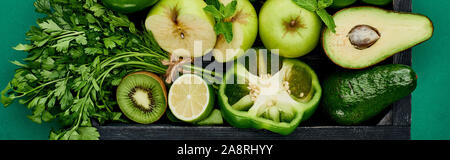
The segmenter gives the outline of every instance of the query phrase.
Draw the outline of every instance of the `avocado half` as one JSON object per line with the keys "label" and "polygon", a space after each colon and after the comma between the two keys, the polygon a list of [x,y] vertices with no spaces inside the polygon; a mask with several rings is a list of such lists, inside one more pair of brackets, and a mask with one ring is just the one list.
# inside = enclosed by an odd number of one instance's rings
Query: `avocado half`
{"label": "avocado half", "polygon": [[354,7],[341,10],[333,16],[336,26],[336,34],[329,29],[325,29],[322,35],[322,45],[327,55],[333,62],[342,67],[350,69],[362,69],[376,64],[392,56],[397,53],[412,47],[429,39],[433,34],[433,25],[431,21],[428,17],[418,14],[395,12],[373,7]]}

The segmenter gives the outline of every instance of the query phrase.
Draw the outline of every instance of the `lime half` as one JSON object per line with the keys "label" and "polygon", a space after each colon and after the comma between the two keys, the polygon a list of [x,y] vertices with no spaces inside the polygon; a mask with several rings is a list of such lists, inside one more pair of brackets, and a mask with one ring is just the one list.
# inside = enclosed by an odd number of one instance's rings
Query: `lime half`
{"label": "lime half", "polygon": [[213,108],[214,102],[214,93],[212,87],[204,80],[199,76],[191,74],[185,74],[177,79],[172,85],[169,91],[168,99],[169,103],[169,107],[174,116],[178,119],[187,122],[196,122],[202,120],[208,116],[211,112]]}

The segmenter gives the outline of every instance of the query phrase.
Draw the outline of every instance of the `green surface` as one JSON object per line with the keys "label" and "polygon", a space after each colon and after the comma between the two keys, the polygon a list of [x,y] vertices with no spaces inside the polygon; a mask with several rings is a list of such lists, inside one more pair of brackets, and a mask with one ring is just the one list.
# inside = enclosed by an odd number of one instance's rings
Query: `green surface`
{"label": "green surface", "polygon": [[450,18],[447,16],[450,9],[450,0],[413,0],[413,12],[427,15],[434,23],[435,30],[434,35],[430,40],[413,48],[413,67],[418,75],[418,86],[416,90],[413,94],[412,107],[412,128],[411,133],[412,139],[424,139],[428,140],[439,139],[443,139],[450,140],[450,89],[449,91],[450,83],[450,47],[449,43],[450,39]]}
{"label": "green surface", "polygon": [[[29,29],[31,25],[36,25],[36,20],[40,15],[34,12],[33,0],[26,0],[10,1],[0,0],[0,16],[1,14],[0,29],[1,36],[0,53],[1,58],[0,67],[0,87],[3,89],[11,78],[13,77],[14,71],[17,67],[9,62],[9,61],[21,59],[26,56],[25,52],[14,51],[12,48],[19,43],[26,43],[25,38],[25,34]],[[21,140],[48,139],[49,132],[51,128],[56,126],[56,124],[37,124],[25,117],[31,114],[30,110],[16,102],[5,109],[2,104],[0,107],[0,140],[12,139]]]}
{"label": "green surface", "polygon": [[[448,29],[450,22],[447,14],[450,9],[450,1],[446,0],[414,0],[414,12],[424,14],[430,17],[434,23],[435,27],[435,34],[432,39],[418,46],[413,49],[413,67],[416,71],[419,77],[417,90],[413,93],[412,124],[412,139],[445,139],[450,140],[450,97],[449,83],[450,81],[450,56],[449,51],[450,29]],[[10,60],[15,60],[24,56],[26,54],[10,49],[18,43],[24,43],[25,33],[31,25],[36,25],[35,20],[39,15],[34,12],[33,4],[34,0],[22,0],[12,1],[0,0],[1,30],[1,42],[0,46],[1,54],[0,87],[4,87],[8,81],[12,78],[15,66],[8,62]],[[51,128],[56,126],[56,124],[46,124],[38,125],[25,117],[31,113],[26,108],[16,103],[7,108],[0,107],[0,139],[48,139],[48,133]]]}

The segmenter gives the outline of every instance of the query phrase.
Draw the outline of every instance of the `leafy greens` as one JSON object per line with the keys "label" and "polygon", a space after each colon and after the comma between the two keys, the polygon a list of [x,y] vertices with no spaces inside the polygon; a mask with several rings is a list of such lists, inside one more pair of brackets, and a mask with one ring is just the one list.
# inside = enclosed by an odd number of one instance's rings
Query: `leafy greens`
{"label": "leafy greens", "polygon": [[126,122],[121,113],[116,111],[115,88],[124,76],[132,72],[144,70],[160,74],[165,73],[167,68],[160,61],[168,59],[168,54],[160,49],[150,32],[139,31],[127,16],[107,9],[97,0],[36,0],[34,4],[38,13],[47,15],[37,20],[38,27],[34,26],[26,33],[27,39],[31,44],[19,44],[13,49],[28,52],[27,57],[22,62],[12,61],[18,67],[13,78],[1,93],[1,102],[6,106],[17,100],[31,110],[33,114],[27,117],[37,123],[48,122],[56,119],[63,125],[62,129],[51,132],[49,138],[55,140],[99,139],[99,133],[92,125],[91,119],[95,119],[101,124],[107,121],[119,121]]}
{"label": "leafy greens", "polygon": [[303,8],[312,12],[315,12],[322,20],[329,29],[334,33],[336,32],[335,30],[336,26],[333,18],[325,9],[333,4],[333,0],[292,0],[294,3]]}
{"label": "leafy greens", "polygon": [[222,4],[219,0],[208,0],[204,1],[208,4],[203,10],[211,14],[214,18],[216,22],[214,29],[217,35],[223,35],[228,44],[229,43],[231,42],[233,38],[233,31],[232,22],[230,22],[231,17],[235,15],[237,5],[237,1],[235,0],[232,1],[228,4],[226,6]]}

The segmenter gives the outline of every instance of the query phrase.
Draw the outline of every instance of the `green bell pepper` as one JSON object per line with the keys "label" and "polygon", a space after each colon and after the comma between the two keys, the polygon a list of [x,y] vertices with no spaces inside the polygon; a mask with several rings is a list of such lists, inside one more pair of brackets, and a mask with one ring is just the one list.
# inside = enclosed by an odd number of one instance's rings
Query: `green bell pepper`
{"label": "green bell pepper", "polygon": [[[220,86],[218,96],[219,101],[224,119],[231,125],[238,128],[249,128],[264,129],[284,135],[292,133],[298,126],[302,122],[308,119],[315,111],[320,101],[322,90],[315,72],[306,64],[298,60],[292,59],[284,59],[280,70],[272,75],[259,72],[258,76],[249,72],[242,64],[236,63],[234,67],[226,73]],[[258,69],[259,71],[268,69]]]}
{"label": "green bell pepper", "polygon": [[102,0],[103,4],[107,7],[115,11],[117,11],[123,13],[133,13],[139,11],[140,11],[153,5],[157,2],[159,1],[157,0]]}

